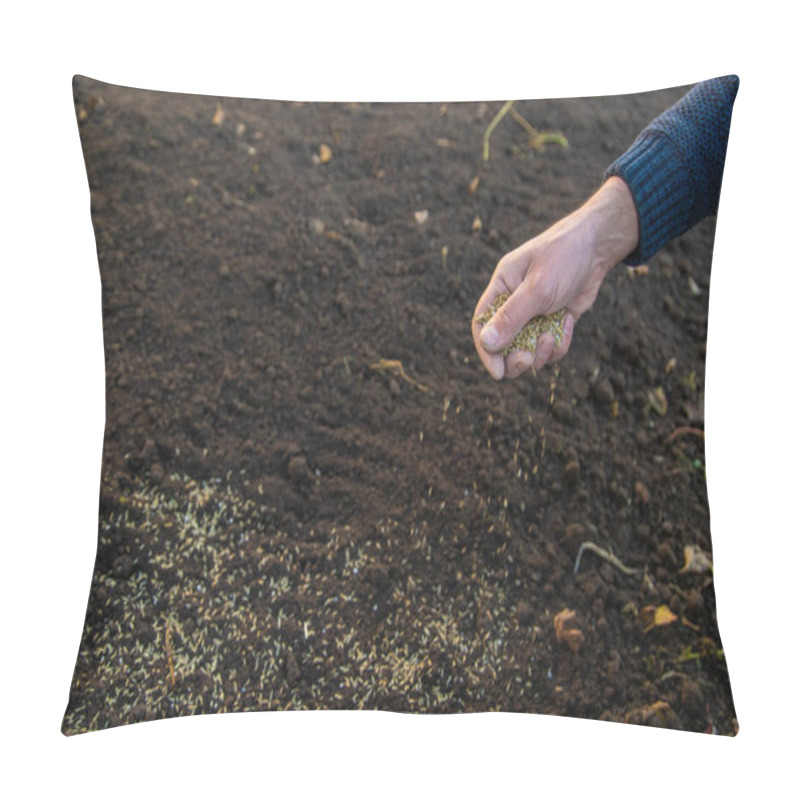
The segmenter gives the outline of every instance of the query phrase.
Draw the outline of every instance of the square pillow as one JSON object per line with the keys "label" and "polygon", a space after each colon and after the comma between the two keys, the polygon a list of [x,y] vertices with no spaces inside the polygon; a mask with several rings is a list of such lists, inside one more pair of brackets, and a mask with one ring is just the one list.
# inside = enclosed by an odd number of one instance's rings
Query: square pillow
{"label": "square pillow", "polygon": [[[509,711],[577,717],[731,735],[738,729],[716,615],[703,439],[705,353],[715,202],[701,204],[675,173],[702,174],[709,164],[692,161],[691,143],[649,123],[686,96],[690,87],[613,97],[474,103],[299,103],[200,96],[130,89],[75,76],[74,99],[88,179],[101,280],[106,377],[106,408],[96,565],[63,731],[70,735],[166,717],[280,709],[371,709],[426,713]],[[502,256],[567,216],[610,175],[622,175],[642,206],[667,205],[670,224],[640,223],[641,246],[608,274],[590,311],[578,320],[568,354],[533,376],[495,383],[480,363],[470,330],[477,302]],[[716,135],[702,108],[692,135]]]}

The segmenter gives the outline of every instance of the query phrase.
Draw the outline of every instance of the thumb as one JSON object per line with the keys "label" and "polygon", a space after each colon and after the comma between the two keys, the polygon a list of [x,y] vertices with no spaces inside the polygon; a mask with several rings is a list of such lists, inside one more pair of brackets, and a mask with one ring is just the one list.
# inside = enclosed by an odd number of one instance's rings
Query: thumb
{"label": "thumb", "polygon": [[501,351],[512,342],[515,337],[529,320],[539,312],[531,300],[529,293],[524,291],[524,287],[519,287],[504,303],[482,329],[480,335],[481,343],[486,350],[493,353]]}

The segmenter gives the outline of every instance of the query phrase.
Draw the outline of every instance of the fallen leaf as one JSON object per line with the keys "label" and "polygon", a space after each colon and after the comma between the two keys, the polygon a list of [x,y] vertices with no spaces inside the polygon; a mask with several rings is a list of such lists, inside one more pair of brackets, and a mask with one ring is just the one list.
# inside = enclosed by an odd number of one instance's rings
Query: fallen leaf
{"label": "fallen leaf", "polygon": [[480,217],[476,217],[473,222],[471,228],[472,232],[479,232],[482,228],[482,222]]}
{"label": "fallen leaf", "polygon": [[[571,626],[574,622],[576,612],[566,608],[554,616],[554,627],[558,643],[566,643],[573,652],[577,652],[582,644],[584,637],[583,633],[578,629]],[[569,623],[571,627],[566,627]]]}
{"label": "fallen leaf", "polygon": [[422,225],[429,219],[429,211],[424,209],[422,210],[415,211],[414,215],[416,220],[417,224]]}
{"label": "fallen leaf", "polygon": [[656,715],[662,722],[667,715],[673,713],[670,706],[666,701],[660,700],[650,705],[637,709],[633,710],[626,715],[624,722],[643,725]]}
{"label": "fallen leaf", "polygon": [[700,574],[713,571],[713,565],[710,556],[706,553],[697,545],[688,545],[684,547],[685,564],[678,573],[689,573]]}
{"label": "fallen leaf", "polygon": [[642,609],[639,614],[639,618],[644,626],[644,632],[647,633],[655,627],[665,626],[673,623],[679,618],[665,605],[661,605],[657,607],[653,606],[647,606]]}
{"label": "fallen leaf", "polygon": [[478,187],[480,182],[480,178],[477,174],[472,180],[469,185],[468,190],[470,194],[474,194]]}
{"label": "fallen leaf", "polygon": [[315,163],[319,163],[324,164],[330,162],[332,158],[332,152],[330,147],[325,143],[320,144],[319,153],[314,160],[315,160]]}
{"label": "fallen leaf", "polygon": [[654,619],[654,626],[661,626],[668,625],[677,620],[677,616],[665,605],[661,605],[656,608]]}
{"label": "fallen leaf", "polygon": [[217,126],[220,126],[223,122],[225,118],[225,113],[221,105],[218,102],[215,113],[212,119],[212,123]]}

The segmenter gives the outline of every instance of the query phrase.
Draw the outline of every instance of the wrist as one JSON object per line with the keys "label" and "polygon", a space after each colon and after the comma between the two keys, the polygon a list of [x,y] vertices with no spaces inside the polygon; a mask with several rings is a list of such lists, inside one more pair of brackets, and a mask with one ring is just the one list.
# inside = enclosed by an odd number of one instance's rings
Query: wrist
{"label": "wrist", "polygon": [[587,222],[590,227],[595,265],[605,274],[632,253],[637,248],[639,241],[639,220],[632,195],[626,183],[620,178],[615,176],[607,179],[600,189],[587,202],[581,210],[586,214]]}

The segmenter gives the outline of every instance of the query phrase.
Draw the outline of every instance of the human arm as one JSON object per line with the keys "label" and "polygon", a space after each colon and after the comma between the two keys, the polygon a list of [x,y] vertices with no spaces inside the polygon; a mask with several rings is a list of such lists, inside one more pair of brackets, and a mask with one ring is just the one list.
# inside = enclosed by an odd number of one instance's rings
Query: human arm
{"label": "human arm", "polygon": [[[679,101],[646,127],[627,151],[608,168],[602,188],[581,208],[501,259],[476,308],[472,328],[476,350],[488,372],[496,379],[518,376],[531,366],[537,369],[567,353],[576,321],[594,302],[605,274],[620,261],[638,265],[717,208],[733,104],[738,88],[738,77],[729,76],[698,84]],[[551,334],[541,335],[534,356],[522,350],[503,356],[502,351],[531,317],[554,312],[565,307],[564,334],[557,348]],[[503,291],[513,293],[488,325],[482,326],[475,321]]]}
{"label": "human arm", "polygon": [[687,92],[680,100],[649,124],[640,134],[628,150],[609,166],[604,177],[616,176],[624,180],[632,194],[640,222],[640,245],[624,259],[631,264],[640,264],[647,260],[669,241],[683,234],[705,217],[717,212],[733,107],[739,84],[738,76],[730,75],[699,83]]}

